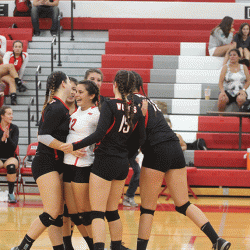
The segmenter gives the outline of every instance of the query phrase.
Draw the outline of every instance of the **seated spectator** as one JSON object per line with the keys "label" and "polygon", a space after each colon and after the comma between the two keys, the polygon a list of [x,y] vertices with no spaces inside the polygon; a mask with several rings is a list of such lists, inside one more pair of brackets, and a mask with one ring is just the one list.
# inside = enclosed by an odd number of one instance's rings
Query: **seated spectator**
{"label": "seated spectator", "polygon": [[234,41],[232,44],[233,36],[233,32],[235,31],[233,27],[233,18],[229,17],[230,16],[226,16],[222,19],[221,23],[212,30],[210,35],[209,44],[208,48],[210,56],[225,57],[223,64],[223,65],[227,63],[228,59],[229,59],[228,54],[231,49],[236,48],[236,44]]}
{"label": "seated spectator", "polygon": [[222,112],[225,111],[226,105],[231,103],[236,102],[239,107],[246,101],[247,97],[246,89],[249,87],[250,81],[249,73],[248,68],[244,65],[239,63],[241,55],[239,49],[232,49],[229,53],[229,63],[222,68],[219,81],[219,86],[220,92],[218,100],[218,110]]}
{"label": "seated spectator", "polygon": [[13,124],[12,123],[13,116],[13,112],[11,108],[8,106],[2,106],[0,109],[0,139],[1,137],[0,146],[0,168],[4,167],[5,168],[7,169],[7,177],[8,185],[9,189],[8,200],[11,203],[15,203],[16,201],[14,193],[14,187],[16,180],[16,170],[18,167],[18,159],[16,154],[15,153],[16,148],[17,148],[19,137],[19,130],[17,126]]}
{"label": "seated spectator", "polygon": [[51,35],[56,35],[58,30],[58,25],[59,7],[58,9],[59,0],[33,0],[33,6],[31,10],[31,15],[32,23],[34,30],[34,35],[36,36],[40,36],[39,19],[40,18],[45,18],[45,17],[53,19],[52,20],[52,26],[50,30]]}
{"label": "seated spectator", "polygon": [[234,42],[236,42],[236,48],[239,49],[241,56],[240,64],[241,63],[242,63],[249,67],[250,51],[249,53],[250,43],[250,39],[249,35],[250,27],[248,23],[242,23],[238,32],[234,37]]}
{"label": "seated spectator", "polygon": [[[22,79],[26,66],[28,62],[28,53],[26,52],[22,52],[23,48],[23,43],[18,40],[13,42],[13,51],[10,51],[6,52],[3,58],[3,63],[6,64],[13,64],[17,73],[18,73],[20,79]],[[11,99],[11,105],[15,105],[17,104],[16,97],[16,87],[15,80],[11,75],[7,75],[1,78],[1,80],[9,84],[10,93]],[[18,88],[19,92],[25,92],[27,89],[25,85],[21,84]]]}
{"label": "seated spectator", "polygon": [[6,51],[7,43],[6,37],[1,35],[0,36],[0,64],[4,63],[3,62],[3,57]]}

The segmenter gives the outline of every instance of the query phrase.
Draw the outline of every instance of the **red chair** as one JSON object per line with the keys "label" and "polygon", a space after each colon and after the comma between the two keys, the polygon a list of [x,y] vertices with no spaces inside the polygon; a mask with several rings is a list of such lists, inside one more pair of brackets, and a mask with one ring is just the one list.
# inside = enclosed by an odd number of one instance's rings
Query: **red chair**
{"label": "red chair", "polygon": [[40,195],[40,193],[25,193],[24,186],[37,187],[37,185],[34,180],[31,168],[31,160],[32,156],[35,156],[38,144],[38,142],[34,142],[34,143],[29,144],[27,150],[25,157],[24,157],[22,166],[20,170],[20,178],[19,189],[20,191],[22,186],[23,193],[19,191],[18,195],[24,195],[24,200],[25,198],[25,194],[30,195]]}
{"label": "red chair", "polygon": [[[20,162],[19,151],[19,147],[17,144],[17,147],[15,151],[15,155],[16,154],[18,158],[19,164],[17,171],[17,175],[16,186],[16,193],[18,196],[18,180],[19,172]],[[5,168],[0,168],[0,176],[7,176],[7,169]],[[5,185],[3,184],[2,186],[6,186],[6,183]]]}
{"label": "red chair", "polygon": [[[158,197],[162,195],[167,197],[166,200],[169,200],[171,196],[170,194],[166,193],[165,192],[166,188],[167,190],[167,185],[165,181],[165,179],[163,179],[163,181],[162,185],[164,185],[165,186],[158,196]],[[197,170],[197,168],[195,167],[186,167],[187,171],[187,184],[188,182],[188,174],[191,173],[196,172]],[[188,184],[188,193],[192,195],[195,199],[198,199],[196,195]]]}

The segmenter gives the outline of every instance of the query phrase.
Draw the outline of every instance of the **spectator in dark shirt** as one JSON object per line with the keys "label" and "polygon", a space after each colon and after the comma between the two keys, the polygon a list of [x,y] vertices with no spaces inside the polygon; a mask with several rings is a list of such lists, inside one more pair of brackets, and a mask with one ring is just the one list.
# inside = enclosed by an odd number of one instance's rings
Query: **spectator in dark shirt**
{"label": "spectator in dark shirt", "polygon": [[7,169],[7,179],[9,188],[8,201],[11,203],[15,203],[16,201],[14,194],[14,187],[16,180],[16,170],[18,167],[18,160],[17,156],[15,152],[16,149],[18,144],[19,134],[19,130],[17,126],[13,124],[12,125],[13,113],[11,107],[7,106],[2,106],[0,110],[0,139],[1,137],[0,146],[0,168],[4,167],[5,168]]}
{"label": "spectator in dark shirt", "polygon": [[238,32],[234,37],[234,42],[236,42],[236,48],[239,49],[241,56],[240,64],[241,63],[242,63],[249,67],[250,51],[249,53],[250,43],[250,39],[249,35],[250,27],[248,23],[242,23]]}
{"label": "spectator in dark shirt", "polygon": [[46,18],[44,17],[52,18],[52,26],[50,31],[52,36],[57,34],[58,26],[58,24],[59,8],[58,9],[59,0],[33,0],[33,6],[31,11],[31,15],[32,23],[34,30],[34,35],[36,36],[40,36],[39,22],[39,18]]}

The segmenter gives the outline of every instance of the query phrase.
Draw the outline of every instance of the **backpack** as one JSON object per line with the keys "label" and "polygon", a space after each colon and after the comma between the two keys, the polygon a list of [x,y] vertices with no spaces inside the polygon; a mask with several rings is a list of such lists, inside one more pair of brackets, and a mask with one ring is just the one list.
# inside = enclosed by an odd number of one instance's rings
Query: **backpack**
{"label": "backpack", "polygon": [[205,140],[201,138],[200,138],[196,140],[192,143],[187,143],[187,149],[190,150],[207,150],[207,148]]}
{"label": "backpack", "polygon": [[13,16],[31,16],[31,10],[32,6],[30,0],[15,0],[15,8],[13,14]]}

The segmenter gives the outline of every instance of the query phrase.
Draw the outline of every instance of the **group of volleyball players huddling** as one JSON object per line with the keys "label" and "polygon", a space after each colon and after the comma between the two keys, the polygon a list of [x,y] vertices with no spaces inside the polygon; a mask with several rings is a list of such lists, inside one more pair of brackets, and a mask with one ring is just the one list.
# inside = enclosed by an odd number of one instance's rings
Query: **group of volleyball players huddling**
{"label": "group of volleyball players huddling", "polygon": [[[36,239],[48,228],[48,233],[54,250],[73,250],[71,239],[71,225],[75,224],[86,241],[90,250],[103,250],[106,242],[105,216],[108,222],[111,239],[111,250],[129,249],[122,245],[122,223],[119,215],[118,208],[129,169],[129,155],[134,155],[140,148],[144,155],[140,179],[141,212],[138,231],[137,250],[146,250],[151,231],[154,213],[157,205],[158,192],[164,177],[175,204],[176,211],[187,216],[206,234],[213,244],[213,249],[226,250],[230,248],[231,243],[219,237],[201,210],[189,202],[187,184],[187,177],[184,157],[178,138],[168,125],[162,113],[155,103],[147,97],[144,91],[142,79],[136,72],[123,70],[118,71],[113,82],[114,99],[105,98],[99,94],[103,76],[101,71],[97,69],[91,69],[86,72],[84,81],[77,82],[74,78],[70,78],[62,72],[53,72],[47,79],[46,97],[39,126],[38,137],[39,142],[36,155],[32,163],[32,171],[39,188],[44,208],[44,211],[33,223],[19,246],[11,248],[14,250],[29,250]],[[138,94],[142,90],[143,94]]]}

